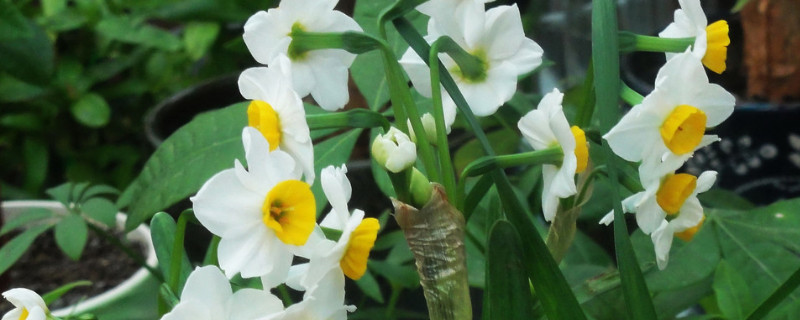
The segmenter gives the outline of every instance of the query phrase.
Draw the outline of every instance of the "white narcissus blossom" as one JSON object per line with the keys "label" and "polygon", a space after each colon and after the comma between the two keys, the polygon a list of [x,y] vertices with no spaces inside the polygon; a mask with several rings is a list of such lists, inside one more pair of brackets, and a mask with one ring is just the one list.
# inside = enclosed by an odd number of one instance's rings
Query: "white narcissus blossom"
{"label": "white narcissus blossom", "polygon": [[378,135],[372,143],[371,150],[374,160],[386,169],[394,173],[398,173],[414,165],[417,157],[416,150],[416,146],[406,134],[394,127],[391,127],[386,134]]}
{"label": "white narcissus blossom", "polygon": [[282,301],[267,290],[260,290],[249,288],[241,289],[234,293],[228,280],[217,267],[213,266],[198,267],[189,275],[181,295],[179,303],[168,313],[163,316],[161,320],[251,320],[284,311]]}
{"label": "white narcissus blossom", "polygon": [[295,251],[306,242],[316,224],[316,204],[309,185],[301,180],[295,169],[295,162],[290,155],[280,150],[269,151],[268,141],[255,128],[247,127],[243,131],[243,141],[248,166],[247,171],[237,159],[234,168],[224,170],[210,178],[191,200],[197,218],[208,230],[221,238],[218,249],[218,259],[221,267],[229,278],[239,272],[243,277],[261,277],[266,289],[285,281]]}
{"label": "white narcissus blossom", "polygon": [[570,128],[561,106],[563,94],[556,89],[543,97],[536,109],[529,112],[519,120],[518,126],[525,140],[536,150],[543,150],[559,144],[563,152],[564,158],[560,166],[546,164],[542,166],[543,182],[542,206],[545,219],[550,222],[556,214],[560,198],[566,198],[578,193],[574,179],[575,174],[581,172],[586,168],[588,160],[588,147],[583,131],[576,126]]}
{"label": "white narcissus blossom", "polygon": [[312,50],[298,55],[289,51],[292,29],[297,28],[307,32],[332,32],[361,31],[360,26],[351,18],[341,12],[333,10],[339,0],[282,0],[277,8],[258,12],[249,18],[244,27],[244,41],[253,56],[260,64],[271,64],[279,55],[287,56],[291,61],[290,65],[294,90],[302,97],[310,93],[316,102],[324,109],[331,111],[342,108],[349,100],[348,83],[348,69],[356,56],[341,49]]}
{"label": "white narcissus blossom", "polygon": [[341,320],[347,319],[347,313],[356,311],[356,307],[351,305],[344,305],[345,292],[344,287],[344,275],[340,272],[336,270],[330,270],[321,277],[317,284],[306,291],[301,302],[296,303],[290,306],[280,313],[261,318],[258,320],[285,320],[308,319]]}
{"label": "white narcissus blossom", "polygon": [[[483,4],[479,1],[462,1],[459,6],[476,6],[476,8],[455,9],[445,5],[428,6],[431,11],[425,13],[432,15],[434,21],[429,24],[426,39],[430,44],[441,36],[449,36],[466,51],[480,59],[483,65],[483,72],[476,77],[465,76],[456,64],[447,54],[440,54],[440,58],[456,82],[474,114],[481,116],[492,115],[500,106],[511,98],[516,90],[517,77],[531,71],[541,64],[543,51],[539,45],[524,35],[518,6],[499,6],[482,13]],[[431,86],[429,70],[425,62],[410,48],[399,60],[417,90],[426,97],[431,97]],[[456,109],[450,96],[443,92],[443,106],[447,115],[448,109]],[[445,20],[435,20],[440,16],[451,16]]]}
{"label": "white narcissus blossom", "polygon": [[289,60],[285,57],[279,57],[268,67],[249,68],[240,75],[238,82],[239,88],[243,97],[252,101],[248,108],[248,125],[257,129],[263,134],[269,143],[271,150],[279,149],[288,153],[300,164],[296,169],[301,170],[307,183],[312,184],[315,178],[313,148],[312,142],[303,104],[299,97],[291,87],[291,76],[288,72]]}
{"label": "white narcissus blossom", "polygon": [[336,270],[357,281],[366,271],[368,257],[380,227],[376,218],[364,218],[364,211],[356,210],[350,213],[347,204],[350,198],[351,190],[350,184],[345,175],[347,168],[343,165],[339,169],[332,166],[324,168],[321,173],[321,180],[324,192],[332,205],[332,209],[320,223],[321,227],[341,231],[341,235],[337,241],[327,240],[321,232],[313,232],[309,241],[314,244],[306,246],[304,254],[310,259],[310,263],[293,266],[290,272],[290,279],[286,284],[298,290],[305,290],[314,286],[330,270]]}
{"label": "white narcissus blossom", "polygon": [[[726,69],[727,47],[730,43],[730,39],[728,35],[729,28],[727,22],[723,20],[708,25],[706,17],[699,0],[678,0],[681,8],[674,11],[674,21],[658,34],[663,38],[685,38],[696,37],[691,51],[697,58],[702,60],[703,64],[711,70],[717,73],[721,73]],[[676,53],[666,53],[667,59],[671,59]]]}
{"label": "white narcissus blossom", "polygon": [[12,304],[14,308],[2,316],[2,320],[46,320],[49,310],[44,301],[38,294],[31,290],[23,288],[15,288],[7,291],[3,292],[2,296]]}
{"label": "white narcissus blossom", "polygon": [[661,270],[665,269],[669,260],[669,253],[674,237],[682,238],[685,241],[690,241],[705,219],[702,207],[698,201],[689,203],[683,206],[680,216],[670,221],[662,220],[661,224],[651,235],[651,239],[654,245],[655,254],[658,267]]}
{"label": "white narcissus blossom", "polygon": [[[690,154],[709,140],[718,140],[717,135],[705,135],[706,128],[716,126],[729,117],[734,109],[735,97],[718,85],[710,83],[699,60],[688,51],[672,58],[660,69],[655,82],[655,89],[645,97],[641,104],[634,106],[604,137],[617,155],[628,161],[657,161],[666,157],[684,156]],[[648,159],[644,159],[646,155],[653,155]]]}

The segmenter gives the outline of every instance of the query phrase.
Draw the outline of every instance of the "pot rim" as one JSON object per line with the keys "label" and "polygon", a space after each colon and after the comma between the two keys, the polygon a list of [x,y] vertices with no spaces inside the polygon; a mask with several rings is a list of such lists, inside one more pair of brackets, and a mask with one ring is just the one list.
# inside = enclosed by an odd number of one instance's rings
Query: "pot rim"
{"label": "pot rim", "polygon": [[[72,314],[78,314],[86,312],[107,304],[128,292],[151,277],[148,270],[141,266],[133,275],[109,290],[98,295],[91,297],[76,304],[55,310],[50,311],[54,316],[63,317]],[[62,203],[54,200],[15,200],[11,201],[2,201],[2,206],[3,216],[12,216],[20,214],[26,209],[33,208],[44,208],[60,212],[67,213],[66,209]],[[152,267],[156,266],[157,260],[149,229],[144,223],[127,234],[126,236],[129,241],[144,245],[144,253],[146,256],[146,263]],[[122,230],[127,216],[119,211],[116,216],[117,228]]]}

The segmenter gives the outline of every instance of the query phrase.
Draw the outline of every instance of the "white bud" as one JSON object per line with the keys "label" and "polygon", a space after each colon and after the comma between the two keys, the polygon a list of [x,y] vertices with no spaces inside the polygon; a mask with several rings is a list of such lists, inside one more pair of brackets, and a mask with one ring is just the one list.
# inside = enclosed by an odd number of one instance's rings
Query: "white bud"
{"label": "white bud", "polygon": [[387,170],[394,173],[398,173],[414,165],[416,161],[416,146],[405,133],[393,127],[385,134],[377,136],[372,144],[372,154],[375,160]]}

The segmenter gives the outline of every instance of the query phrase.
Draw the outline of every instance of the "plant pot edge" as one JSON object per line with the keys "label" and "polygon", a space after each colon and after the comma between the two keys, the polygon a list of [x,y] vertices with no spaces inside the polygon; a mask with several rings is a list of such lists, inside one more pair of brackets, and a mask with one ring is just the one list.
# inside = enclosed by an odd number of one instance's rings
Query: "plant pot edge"
{"label": "plant pot edge", "polygon": [[[111,304],[123,297],[132,290],[140,286],[152,277],[147,269],[140,267],[133,275],[109,290],[98,295],[89,298],[78,303],[78,304],[51,311],[54,316],[63,317],[72,314],[77,314],[89,312]],[[32,208],[44,208],[66,213],[66,209],[60,202],[53,200],[13,200],[11,201],[3,201],[1,204],[4,217],[12,217],[20,214],[25,210]],[[143,224],[138,227],[126,235],[129,241],[136,242],[144,245],[145,249],[146,263],[152,267],[156,266],[157,260],[149,229],[146,225]],[[116,217],[117,228],[123,229],[126,218],[125,214],[118,212]]]}

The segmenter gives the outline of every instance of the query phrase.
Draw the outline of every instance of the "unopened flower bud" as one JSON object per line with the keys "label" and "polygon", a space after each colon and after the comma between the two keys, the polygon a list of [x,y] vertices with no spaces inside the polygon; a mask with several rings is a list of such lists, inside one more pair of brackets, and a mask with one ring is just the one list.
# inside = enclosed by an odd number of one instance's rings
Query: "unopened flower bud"
{"label": "unopened flower bud", "polygon": [[377,136],[373,142],[371,150],[374,158],[379,164],[387,170],[394,173],[398,173],[414,165],[416,161],[416,146],[405,133],[393,127],[385,134]]}

